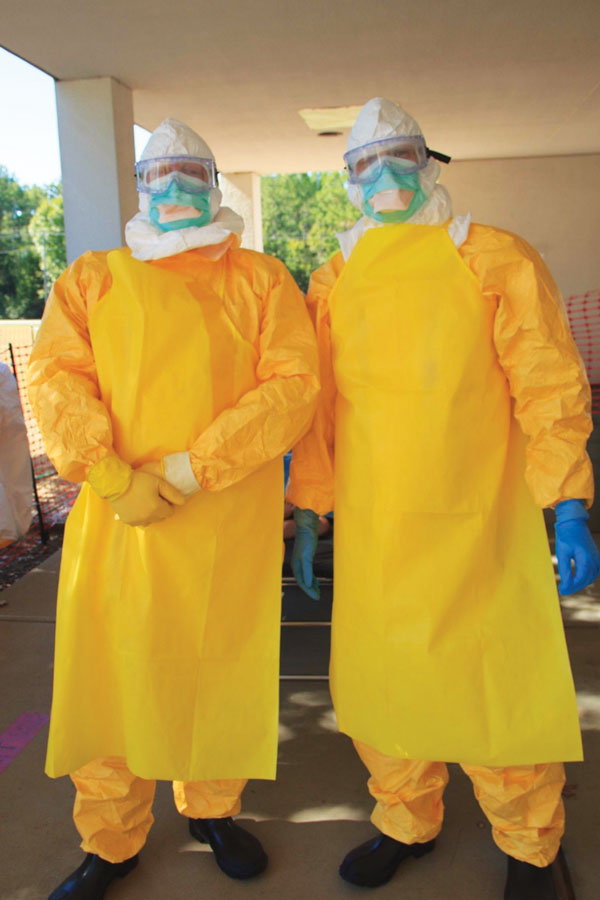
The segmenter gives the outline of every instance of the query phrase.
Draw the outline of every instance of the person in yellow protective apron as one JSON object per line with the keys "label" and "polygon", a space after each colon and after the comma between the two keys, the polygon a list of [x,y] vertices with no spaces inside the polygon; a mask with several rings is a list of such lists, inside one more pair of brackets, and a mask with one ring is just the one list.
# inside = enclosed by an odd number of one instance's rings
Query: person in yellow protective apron
{"label": "person in yellow protective apron", "polygon": [[580,760],[582,753],[575,698],[542,511],[558,504],[557,549],[564,590],[590,583],[599,573],[599,556],[585,523],[594,488],[585,445],[591,428],[588,384],[552,279],[538,254],[516,235],[451,216],[450,198],[437,181],[440,169],[413,119],[389,101],[376,98],[364,106],[350,135],[347,163],[350,197],[366,214],[350,231],[339,236],[342,251],[312,275],[308,297],[320,348],[322,391],[313,427],[294,450],[288,499],[298,507],[293,567],[298,581],[312,597],[319,596],[312,569],[316,515],[335,508],[334,597],[330,681],[340,730],[351,736],[371,775],[369,788],[377,803],[372,819],[381,834],[352,851],[341,864],[342,878],[369,887],[387,882],[403,859],[430,851],[442,824],[446,761],[459,762],[470,777],[498,844],[509,857],[505,900],[550,900],[555,897],[550,870],[563,830],[563,760]]}
{"label": "person in yellow protective apron", "polygon": [[52,778],[69,773],[77,789],[74,816],[87,857],[51,898],[100,898],[112,880],[131,871],[151,825],[155,779],[172,779],[177,810],[189,819],[192,836],[210,844],[223,871],[241,879],[263,870],[268,860],[258,840],[232,822],[246,779],[276,777],[283,455],[309,426],[318,390],[316,341],[302,296],[284,266],[272,257],[239,248],[242,219],[221,205],[212,154],[203,140],[181,123],[167,119],[154,132],[139,164],[140,212],[127,226],[128,248],[86,254],[72,264],[55,284],[30,362],[30,394],[49,454],[63,477],[84,483],[66,526],[58,599],[54,692],[46,771]]}

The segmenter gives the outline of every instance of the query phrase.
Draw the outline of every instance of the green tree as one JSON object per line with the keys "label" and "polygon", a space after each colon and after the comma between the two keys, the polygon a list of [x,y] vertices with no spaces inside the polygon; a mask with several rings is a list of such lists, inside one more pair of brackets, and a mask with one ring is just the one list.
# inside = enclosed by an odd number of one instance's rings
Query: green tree
{"label": "green tree", "polygon": [[337,233],[348,229],[355,223],[360,216],[360,212],[349,202],[344,185],[345,176],[340,172],[321,173],[319,189],[316,195],[312,223],[307,237],[308,246],[319,266],[339,250],[339,244],[336,237]]}
{"label": "green tree", "polygon": [[0,318],[36,318],[42,315],[45,300],[52,283],[66,264],[61,186],[56,183],[45,187],[20,185],[4,167],[0,167]]}
{"label": "green tree", "polygon": [[28,225],[35,210],[44,196],[44,191],[38,187],[23,187],[11,176],[4,167],[0,167],[0,318],[37,317],[43,308],[43,281],[39,265],[39,257],[28,233]]}
{"label": "green tree", "polygon": [[65,243],[63,201],[60,185],[51,185],[48,189],[48,195],[41,200],[29,223],[28,232],[39,255],[43,278],[44,296],[48,295],[50,287],[66,266],[66,247]]}
{"label": "green tree", "polygon": [[343,185],[343,175],[339,172],[266,176],[261,181],[264,249],[284,262],[302,290],[306,290],[311,272],[329,258],[339,247],[334,234],[351,226],[360,215],[348,201]]}

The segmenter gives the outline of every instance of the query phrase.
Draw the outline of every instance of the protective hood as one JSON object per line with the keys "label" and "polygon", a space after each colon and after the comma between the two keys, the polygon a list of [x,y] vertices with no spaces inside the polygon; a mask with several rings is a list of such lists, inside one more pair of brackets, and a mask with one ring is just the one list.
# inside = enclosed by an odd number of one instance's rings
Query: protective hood
{"label": "protective hood", "polygon": [[[211,222],[202,226],[192,226],[174,231],[163,231],[149,220],[150,196],[139,192],[139,211],[126,225],[125,238],[134,258],[144,260],[165,258],[194,248],[220,244],[232,234],[241,234],[244,226],[242,218],[230,208],[221,206],[222,195],[219,189],[215,188],[210,190],[210,204]],[[214,159],[212,152],[204,140],[186,125],[172,118],[167,118],[154,130],[140,158],[149,159],[164,156],[188,156]]]}
{"label": "protective hood", "polygon": [[[393,102],[379,97],[370,100],[362,107],[348,137],[347,149],[351,150],[375,140],[397,136],[414,136],[423,134],[418,123],[407,113]],[[452,217],[452,205],[450,197],[446,189],[437,183],[441,170],[435,159],[430,158],[426,166],[418,172],[420,184],[427,197],[426,201],[407,222],[411,224],[442,224]],[[344,257],[347,259],[359,238],[371,227],[381,226],[382,224],[364,215],[352,228],[337,235]],[[359,185],[347,183],[345,187],[351,203],[359,210],[363,210],[363,195]]]}

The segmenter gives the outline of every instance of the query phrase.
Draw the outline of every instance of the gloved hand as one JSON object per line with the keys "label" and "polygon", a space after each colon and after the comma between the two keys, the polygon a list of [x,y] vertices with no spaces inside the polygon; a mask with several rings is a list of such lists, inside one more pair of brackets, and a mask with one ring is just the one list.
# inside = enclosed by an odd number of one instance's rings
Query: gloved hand
{"label": "gloved hand", "polygon": [[165,481],[165,477],[164,464],[162,460],[158,461],[151,461],[143,464],[135,471],[144,472],[153,475]]}
{"label": "gloved hand", "polygon": [[313,571],[313,562],[318,540],[319,516],[313,510],[295,508],[294,513],[295,529],[296,533],[291,563],[294,576],[298,584],[305,593],[314,600],[319,600],[320,596],[319,586]]}
{"label": "gloved hand", "polygon": [[158,461],[150,461],[139,467],[139,471],[147,472],[165,480],[179,491],[185,500],[201,490],[200,485],[197,480],[191,466],[189,450],[178,453],[169,454]]}
{"label": "gloved hand", "polygon": [[161,477],[139,469],[133,471],[131,481],[126,491],[119,497],[109,501],[121,521],[130,526],[146,526],[172,515],[176,506],[184,505],[185,499],[180,492]]}
{"label": "gloved hand", "polygon": [[[556,511],[555,533],[556,539],[556,552],[560,579],[559,593],[564,596],[574,593],[593,583],[600,573],[600,555],[587,525],[588,514],[582,500],[568,500],[557,504]],[[573,574],[571,563],[572,559],[575,567]]]}

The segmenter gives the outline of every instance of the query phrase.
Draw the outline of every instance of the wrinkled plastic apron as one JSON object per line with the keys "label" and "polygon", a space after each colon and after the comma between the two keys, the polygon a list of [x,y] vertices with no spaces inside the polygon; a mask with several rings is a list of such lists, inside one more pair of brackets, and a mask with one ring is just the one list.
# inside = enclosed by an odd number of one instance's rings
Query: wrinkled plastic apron
{"label": "wrinkled plastic apron", "polygon": [[[144,528],[132,528],[117,521],[110,506],[85,485],[67,523],[59,591],[54,694],[47,769],[50,775],[63,775],[100,756],[123,756],[133,773],[148,778],[195,780],[242,777],[275,777],[277,726],[282,484],[281,460],[276,460],[222,492],[199,492],[169,519]],[[107,255],[114,283],[92,313],[89,325],[102,399],[112,416],[115,451],[134,466],[186,448],[219,413],[255,385],[256,352],[232,324],[223,308],[224,261],[202,264],[214,274],[200,283],[133,259],[123,250]]]}
{"label": "wrinkled plastic apron", "polygon": [[508,384],[492,342],[495,302],[485,297],[443,227],[399,225],[369,230],[354,249],[329,299],[336,383],[335,586],[331,672],[332,691],[340,730],[386,754],[408,758],[491,765],[529,764],[582,758],[577,710],[542,512],[533,503],[524,480],[524,438],[513,416]]}

